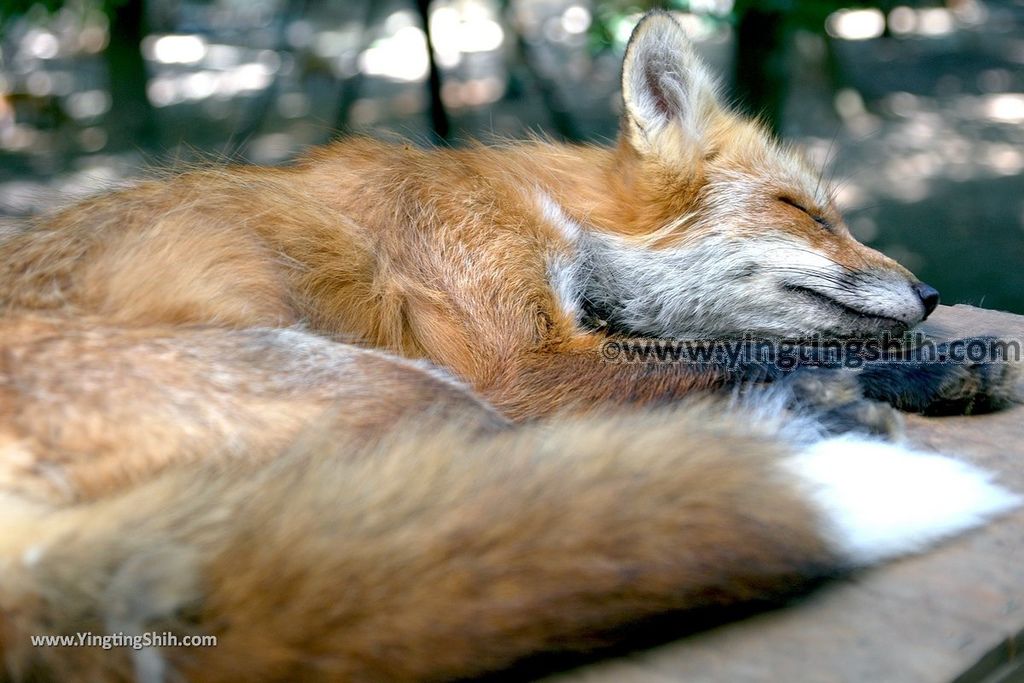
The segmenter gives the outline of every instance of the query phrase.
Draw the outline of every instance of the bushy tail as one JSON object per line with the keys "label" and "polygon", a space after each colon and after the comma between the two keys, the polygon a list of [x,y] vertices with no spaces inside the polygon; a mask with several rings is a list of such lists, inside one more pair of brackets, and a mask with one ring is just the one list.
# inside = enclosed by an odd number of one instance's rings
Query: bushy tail
{"label": "bushy tail", "polygon": [[[133,680],[262,681],[442,681],[494,671],[537,652],[588,648],[625,623],[658,613],[703,608],[778,595],[842,569],[915,550],[1014,506],[1018,500],[957,461],[852,439],[828,440],[794,455],[770,427],[750,427],[705,405],[681,411],[637,416],[579,418],[476,437],[449,423],[398,426],[393,437],[372,447],[308,439],[274,462],[172,470],[116,498],[52,511],[1,500],[0,651],[8,679],[75,681]],[[33,646],[32,635],[167,633],[216,635],[217,646],[121,648]]]}

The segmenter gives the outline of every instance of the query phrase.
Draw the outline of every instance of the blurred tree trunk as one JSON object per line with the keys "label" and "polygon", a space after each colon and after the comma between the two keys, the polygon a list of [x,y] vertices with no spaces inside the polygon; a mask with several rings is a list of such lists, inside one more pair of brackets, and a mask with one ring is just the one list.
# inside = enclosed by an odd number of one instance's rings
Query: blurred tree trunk
{"label": "blurred tree trunk", "polygon": [[433,47],[433,42],[429,24],[429,16],[430,0],[416,0],[416,7],[420,17],[426,39],[429,63],[428,93],[429,97],[429,107],[432,129],[437,142],[447,141],[450,131],[450,121],[441,96],[441,82],[440,73]]}
{"label": "blurred tree trunk", "polygon": [[544,74],[533,55],[531,46],[513,18],[512,0],[501,0],[501,14],[514,37],[511,43],[512,51],[508,65],[508,75],[507,96],[511,98],[531,97],[540,101],[551,128],[563,141],[576,142],[585,139],[584,132],[580,130],[554,82]]}
{"label": "blurred tree trunk", "polygon": [[148,77],[145,63],[141,50],[141,43],[148,31],[144,4],[143,0],[124,0],[116,5],[110,15],[110,39],[105,53],[108,66],[112,107],[109,117],[108,135],[112,149],[138,148],[149,149],[158,145],[157,130],[153,108],[148,99],[146,89]]}
{"label": "blurred tree trunk", "polygon": [[[251,143],[266,122],[280,94],[281,75],[279,70],[274,75],[270,84],[260,92],[244,110],[240,119],[224,148],[224,154],[227,158],[245,160],[251,152]],[[275,36],[273,49],[281,55],[288,50],[287,32],[290,25],[301,18],[307,12],[308,0],[286,0],[284,7],[276,12],[271,26]]]}
{"label": "blurred tree trunk", "polygon": [[[351,122],[351,108],[357,100],[365,81],[365,76],[357,61],[356,68],[353,74],[341,79],[335,111],[332,133],[348,133],[352,131]],[[381,10],[386,8],[377,0],[363,0],[360,23],[362,31],[356,59],[370,47],[374,35],[371,29],[376,23]]]}
{"label": "blurred tree trunk", "polygon": [[787,64],[789,29],[785,14],[776,10],[751,7],[740,16],[736,40],[736,93],[742,106],[752,115],[760,116],[775,134],[780,132],[784,106],[788,89],[788,75]]}

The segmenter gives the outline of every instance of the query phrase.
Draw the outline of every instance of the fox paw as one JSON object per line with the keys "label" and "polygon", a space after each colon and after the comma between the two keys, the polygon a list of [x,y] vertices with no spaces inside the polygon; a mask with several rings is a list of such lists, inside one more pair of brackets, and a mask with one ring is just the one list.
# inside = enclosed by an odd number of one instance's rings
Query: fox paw
{"label": "fox paw", "polygon": [[894,439],[902,437],[904,425],[902,417],[894,407],[887,403],[865,398],[861,385],[856,374],[848,370],[807,367],[794,372],[781,381],[789,393],[791,407],[801,412],[811,412],[828,433],[835,434],[858,432]]}
{"label": "fox paw", "polygon": [[[1021,363],[1001,360],[959,363],[945,363],[914,360],[909,362],[888,362],[865,365],[857,374],[865,397],[886,402],[902,410],[935,416],[944,415],[965,415],[986,413],[1004,409],[1020,401]],[[940,353],[950,345],[944,344],[939,347]]]}

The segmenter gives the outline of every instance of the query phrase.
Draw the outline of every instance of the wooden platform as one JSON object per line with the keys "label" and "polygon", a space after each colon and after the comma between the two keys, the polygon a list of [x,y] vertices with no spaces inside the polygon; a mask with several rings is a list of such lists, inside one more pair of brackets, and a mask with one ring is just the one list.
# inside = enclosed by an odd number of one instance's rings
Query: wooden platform
{"label": "wooden platform", "polygon": [[[786,683],[848,682],[865,683],[1007,683],[1024,680],[1024,511],[1019,511],[984,529],[947,544],[927,554],[862,573],[849,580],[828,585],[794,607],[770,612],[654,649],[551,677],[549,683],[781,682]],[[910,438],[923,446],[962,457],[999,473],[1004,484],[1024,493],[1024,405],[1020,408],[988,416],[934,419],[914,418],[907,421]],[[940,307],[926,326],[928,332],[945,338],[992,334],[1024,341],[1024,317],[964,306]]]}

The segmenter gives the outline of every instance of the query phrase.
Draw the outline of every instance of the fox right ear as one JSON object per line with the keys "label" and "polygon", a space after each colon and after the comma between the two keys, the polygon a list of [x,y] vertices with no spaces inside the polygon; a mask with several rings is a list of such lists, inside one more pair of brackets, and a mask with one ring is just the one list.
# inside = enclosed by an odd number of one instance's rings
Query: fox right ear
{"label": "fox right ear", "polygon": [[680,24],[669,13],[657,11],[644,16],[634,30],[627,46],[622,72],[622,89],[625,108],[624,133],[634,148],[642,154],[658,154],[667,159],[679,158],[681,151],[699,148],[711,120],[720,109],[715,81],[697,55]]}

